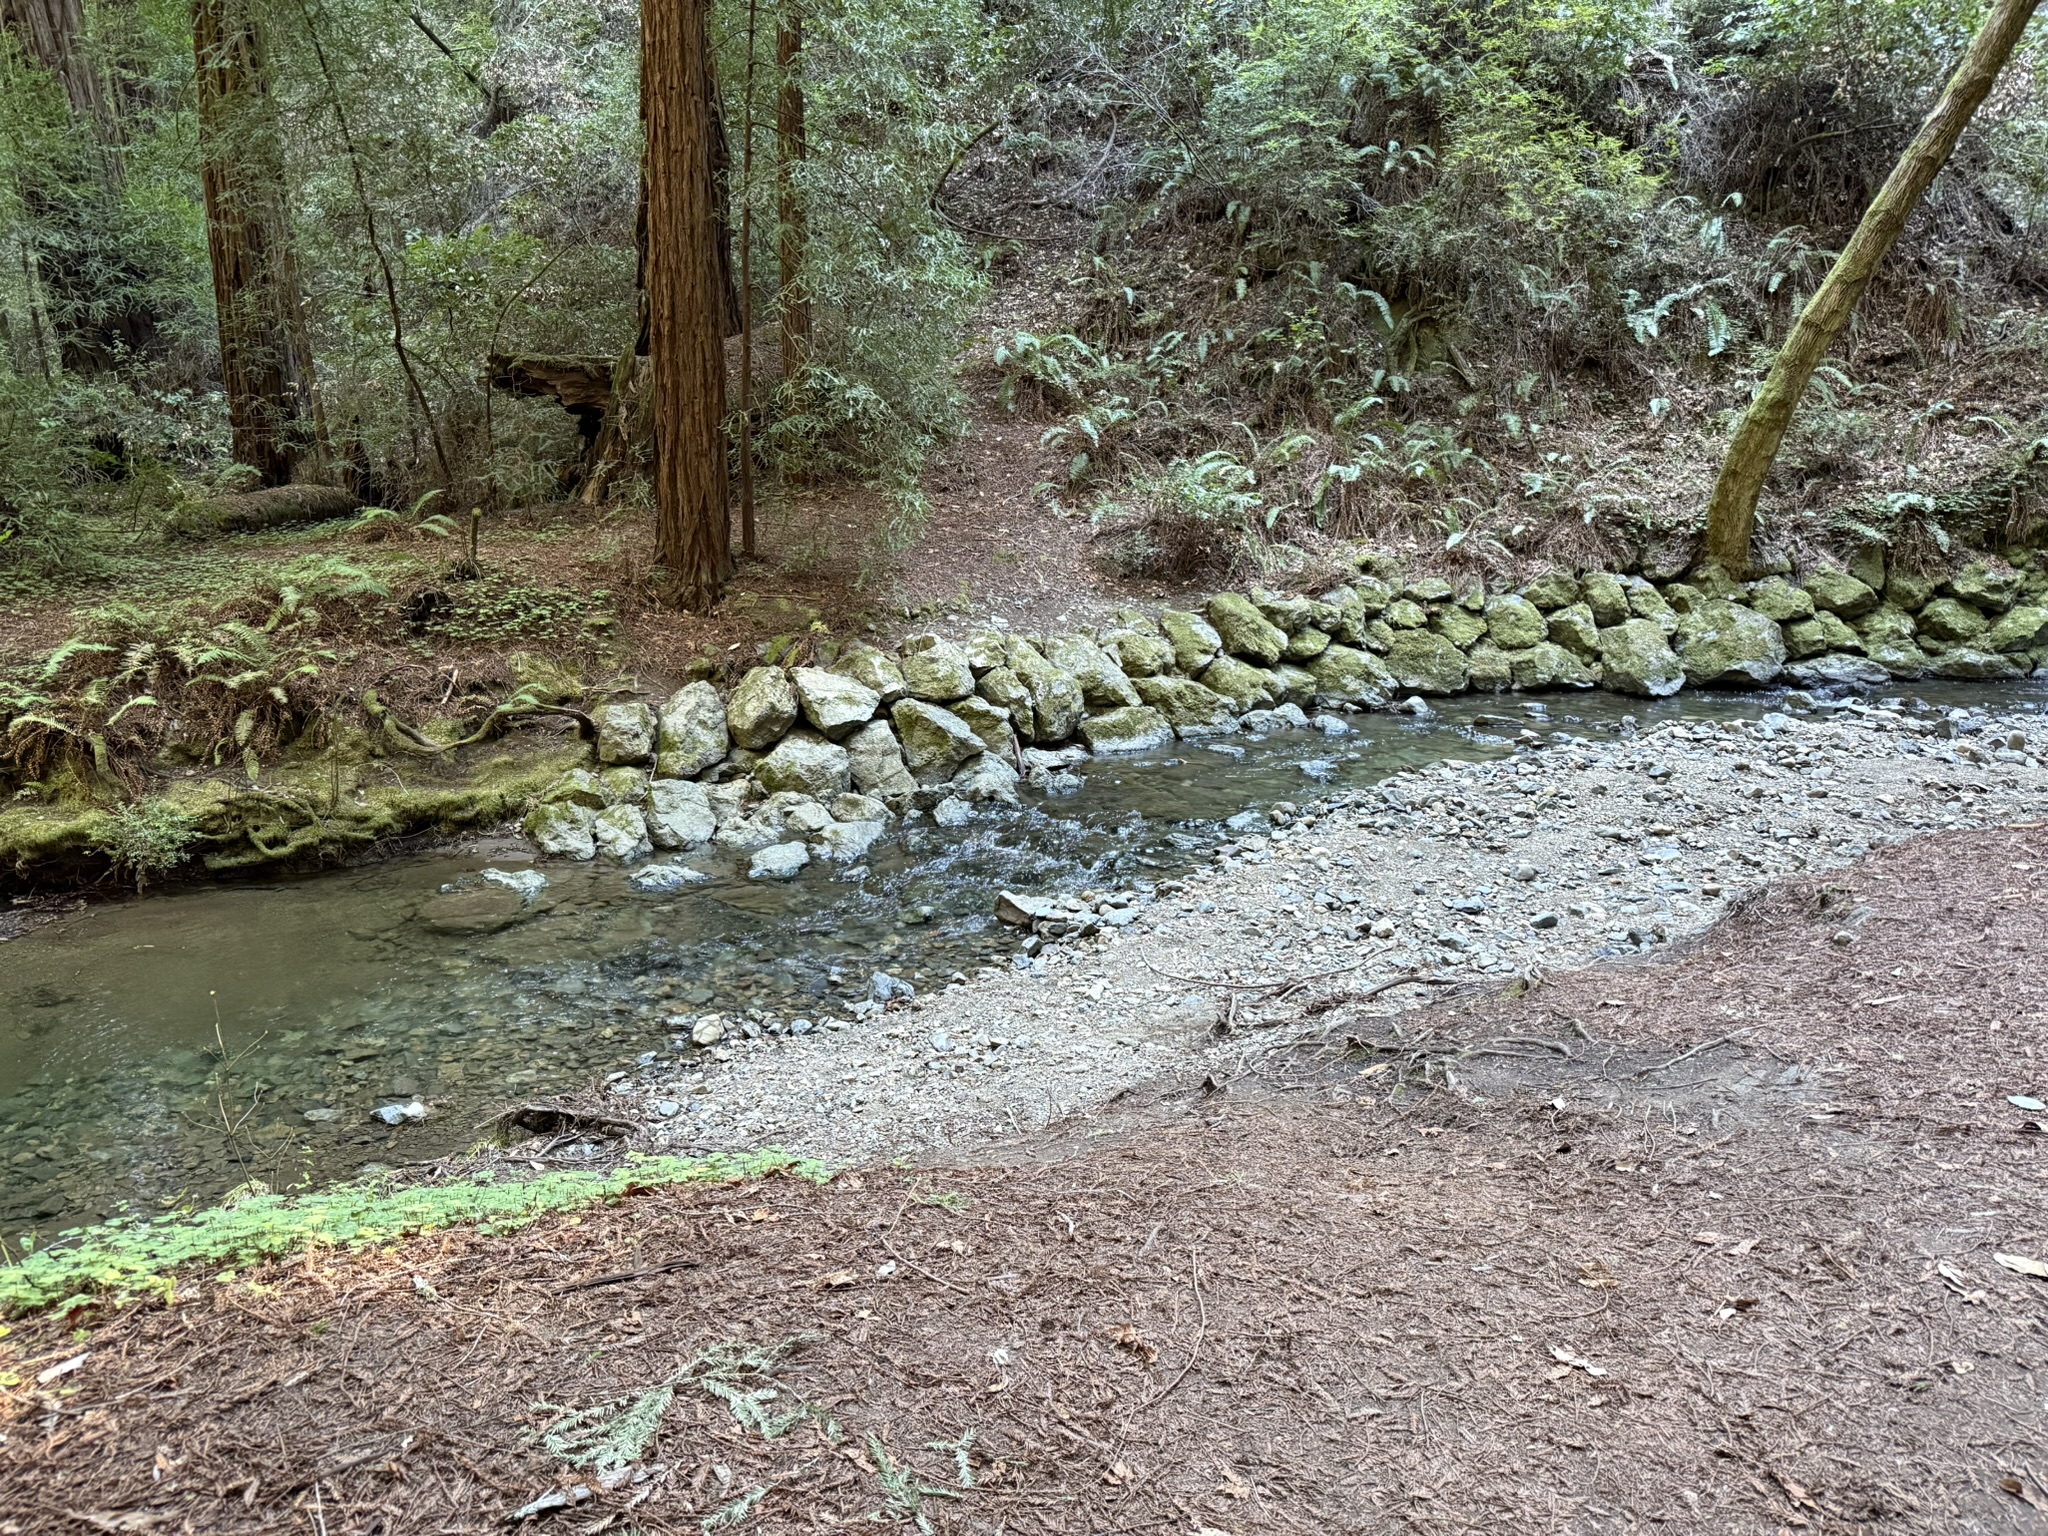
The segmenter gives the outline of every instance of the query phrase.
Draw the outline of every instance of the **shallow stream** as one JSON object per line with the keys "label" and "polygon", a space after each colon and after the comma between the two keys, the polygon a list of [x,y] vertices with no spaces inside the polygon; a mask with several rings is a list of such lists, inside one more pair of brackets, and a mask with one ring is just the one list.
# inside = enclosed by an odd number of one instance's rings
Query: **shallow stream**
{"label": "shallow stream", "polygon": [[[1685,695],[1656,705],[1592,694],[1543,701],[1450,701],[1430,717],[1354,716],[1349,737],[1293,731],[1084,764],[1082,789],[948,830],[921,816],[854,871],[816,863],[789,884],[753,882],[721,856],[690,858],[715,878],[673,896],[637,893],[619,866],[544,865],[548,888],[503,928],[505,892],[475,889],[482,868],[521,869],[531,857],[512,841],[288,881],[200,887],[85,908],[0,947],[0,1232],[45,1229],[212,1198],[253,1177],[277,1187],[432,1157],[473,1143],[478,1125],[503,1106],[675,1052],[671,1015],[751,1010],[781,1024],[839,1014],[882,968],[925,988],[1016,954],[1018,937],[991,916],[996,892],[1127,886],[1179,874],[1207,857],[1234,813],[1361,786],[1438,758],[1502,755],[1522,728],[1598,736],[1636,719],[1754,717],[1779,704],[1773,695]],[[419,1100],[428,1117],[389,1128],[374,1111]],[[1945,688],[1939,703],[1981,702],[1993,690]]]}

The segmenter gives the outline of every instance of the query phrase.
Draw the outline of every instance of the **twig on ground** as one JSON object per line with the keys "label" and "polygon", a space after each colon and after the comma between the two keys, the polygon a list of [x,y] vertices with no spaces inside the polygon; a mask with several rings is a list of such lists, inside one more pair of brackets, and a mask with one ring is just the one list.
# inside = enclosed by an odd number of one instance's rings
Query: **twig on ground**
{"label": "twig on ground", "polygon": [[1178,1387],[1188,1374],[1199,1355],[1206,1336],[1207,1327],[1206,1304],[1200,1288],[1199,1262],[1191,1249],[1190,1254],[1192,1286],[1198,1309],[1198,1330],[1195,1342],[1186,1361],[1171,1382],[1139,1406],[1142,1409],[1153,1407]]}
{"label": "twig on ground", "polygon": [[1695,1046],[1669,1060],[1641,1069],[1634,1075],[1639,1078],[1676,1066],[1702,1053],[1752,1033],[1746,1026]]}

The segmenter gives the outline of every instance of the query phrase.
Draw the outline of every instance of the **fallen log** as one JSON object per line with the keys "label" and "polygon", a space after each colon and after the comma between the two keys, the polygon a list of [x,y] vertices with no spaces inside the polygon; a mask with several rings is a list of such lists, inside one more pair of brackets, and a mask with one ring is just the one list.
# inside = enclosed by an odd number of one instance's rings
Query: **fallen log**
{"label": "fallen log", "polygon": [[615,359],[595,356],[518,356],[494,353],[487,358],[487,377],[491,386],[517,395],[554,399],[575,418],[586,452],[596,441],[613,404]]}
{"label": "fallen log", "polygon": [[243,532],[258,531],[292,524],[326,521],[351,515],[365,506],[361,498],[337,487],[300,484],[217,497],[188,509],[178,517],[178,526],[190,532]]}

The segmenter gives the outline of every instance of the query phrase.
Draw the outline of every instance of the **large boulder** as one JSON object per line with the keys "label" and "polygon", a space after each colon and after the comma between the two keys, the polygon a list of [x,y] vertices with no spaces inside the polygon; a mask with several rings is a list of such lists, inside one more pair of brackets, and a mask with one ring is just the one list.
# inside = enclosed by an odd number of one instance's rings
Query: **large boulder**
{"label": "large boulder", "polygon": [[899,741],[888,723],[877,719],[860,728],[844,743],[852,781],[861,793],[888,800],[911,794],[917,786],[908,770]]}
{"label": "large boulder", "polygon": [[1177,663],[1173,644],[1162,636],[1132,628],[1118,628],[1104,632],[1101,638],[1104,649],[1114,656],[1126,677],[1153,676],[1171,671]]}
{"label": "large boulder", "polygon": [[912,698],[937,703],[946,703],[974,692],[975,680],[966,649],[935,634],[926,633],[908,636],[899,647],[899,663],[908,693]]}
{"label": "large boulder", "polygon": [[716,688],[708,681],[698,681],[679,690],[662,706],[657,739],[657,775],[662,778],[679,779],[692,778],[719,763],[731,747],[726,707]]}
{"label": "large boulder", "polygon": [[852,783],[849,755],[844,747],[801,731],[789,735],[754,766],[753,776],[771,795],[786,792],[822,799],[848,791]]}
{"label": "large boulder", "polygon": [[1322,706],[1338,705],[1377,709],[1387,703],[1397,687],[1396,680],[1384,664],[1370,652],[1339,644],[1333,644],[1308,663],[1307,669],[1315,683],[1315,701]]}
{"label": "large boulder", "polygon": [[834,818],[826,805],[812,795],[794,791],[777,791],[755,812],[759,819],[785,836],[814,837],[833,824]]}
{"label": "large boulder", "polygon": [[1494,597],[1485,607],[1486,630],[1496,646],[1509,651],[1527,648],[1547,640],[1547,622],[1540,606],[1524,596]]}
{"label": "large boulder", "polygon": [[1829,654],[1791,664],[1784,675],[1788,682],[1803,688],[1873,689],[1888,686],[1892,680],[1891,674],[1878,663],[1860,656]]}
{"label": "large boulder", "polygon": [[1011,714],[977,695],[955,700],[948,708],[969,725],[982,742],[986,750],[1008,757],[1015,753],[1016,743]]}
{"label": "large boulder", "polygon": [[1596,571],[1586,575],[1581,584],[1581,595],[1597,626],[1605,628],[1621,624],[1631,617],[1628,594],[1619,577],[1610,572]]}
{"label": "large boulder", "polygon": [[1525,585],[1522,595],[1527,601],[1546,613],[1569,606],[1578,601],[1580,589],[1579,579],[1569,571],[1554,568],[1543,573]]}
{"label": "large boulder", "polygon": [[1299,663],[1307,661],[1317,655],[1331,643],[1330,634],[1320,627],[1310,626],[1290,635],[1283,660]]}
{"label": "large boulder", "polygon": [[1680,624],[1678,639],[1686,682],[1696,686],[1758,686],[1774,680],[1782,670],[1786,660],[1786,647],[1780,626],[1753,609],[1722,599],[1706,599],[1693,602]]}
{"label": "large boulder", "polygon": [[594,811],[613,803],[614,797],[607,794],[605,786],[598,775],[585,768],[574,768],[563,773],[542,792],[539,798],[544,803],[554,803],[578,806]]}
{"label": "large boulder", "polygon": [[1035,723],[1030,692],[1012,668],[1005,664],[982,672],[977,684],[979,697],[1008,716],[1013,729],[1023,736],[1029,736]]}
{"label": "large boulder", "polygon": [[2008,680],[2025,676],[2028,670],[2023,661],[1970,646],[1953,646],[1932,662],[1932,671],[1939,677],[1960,680]]}
{"label": "large boulder", "polygon": [[1830,652],[1857,652],[1863,649],[1862,638],[1847,622],[1829,610],[1820,609],[1811,618],[1785,625],[1782,630],[1789,658],[1803,660]]}
{"label": "large boulder", "polygon": [[779,667],[757,666],[749,671],[734,690],[726,705],[727,724],[732,740],[747,750],[762,751],[773,745],[796,722],[799,705],[788,673]]}
{"label": "large boulder", "polygon": [[1810,593],[1787,582],[1784,577],[1773,575],[1752,583],[1748,590],[1748,605],[1767,618],[1782,624],[1806,619],[1813,616],[1815,609],[1814,601]]}
{"label": "large boulder", "polygon": [[597,852],[622,862],[638,862],[653,852],[647,824],[640,807],[629,805],[614,805],[596,813],[591,824],[591,832]]}
{"label": "large boulder", "polygon": [[1546,628],[1548,641],[1562,647],[1584,661],[1590,662],[1598,657],[1598,626],[1590,606],[1582,602],[1565,606],[1548,614]]}
{"label": "large boulder", "polygon": [[1455,694],[1465,690],[1469,682],[1469,665],[1465,656],[1450,640],[1432,630],[1405,630],[1396,634],[1385,658],[1385,666],[1402,692],[1442,695]]}
{"label": "large boulder", "polygon": [[903,758],[912,776],[921,784],[937,783],[951,777],[958,765],[983,752],[986,745],[967,723],[950,710],[915,698],[899,701],[890,712],[902,745]]}
{"label": "large boulder", "polygon": [[655,715],[646,704],[634,701],[605,705],[594,711],[594,722],[597,727],[597,759],[603,765],[646,763],[654,754]]}
{"label": "large boulder", "polygon": [[1947,594],[1988,613],[1999,613],[2009,608],[2020,595],[2023,579],[2021,573],[2008,567],[1977,560],[1956,572],[1943,586]]}
{"label": "large boulder", "polygon": [[1870,661],[1882,667],[1892,678],[1900,680],[1917,680],[1928,675],[1932,669],[1932,664],[1923,650],[1912,640],[1880,639],[1865,643],[1866,653]]}
{"label": "large boulder", "polygon": [[1480,639],[1467,654],[1468,676],[1468,689],[1478,692],[1502,692],[1512,686],[1512,665],[1507,652],[1503,651],[1489,639]]}
{"label": "large boulder", "polygon": [[2024,604],[2010,609],[1993,625],[1983,641],[1985,648],[1993,652],[2002,653],[2029,650],[2048,642],[2048,607]]}
{"label": "large boulder", "polygon": [[657,779],[650,787],[646,808],[646,820],[649,838],[655,847],[665,849],[687,849],[708,842],[717,830],[716,820],[704,786],[683,779]]}
{"label": "large boulder", "polygon": [[1073,675],[1081,688],[1085,704],[1090,708],[1105,709],[1134,705],[1139,701],[1119,663],[1089,636],[1068,632],[1050,636],[1043,653],[1050,664]]}
{"label": "large boulder", "polygon": [[816,668],[799,668],[792,671],[791,680],[803,715],[810,725],[831,740],[840,740],[871,719],[881,702],[879,693],[848,676]]}
{"label": "large boulder", "polygon": [[1001,632],[990,627],[970,633],[961,643],[963,652],[967,655],[971,670],[977,678],[992,668],[1007,665],[1009,637]]}
{"label": "large boulder", "polygon": [[646,798],[650,777],[645,769],[623,765],[602,770],[595,777],[605,805],[622,804],[637,804]]}
{"label": "large boulder", "polygon": [[1288,636],[1285,630],[1271,622],[1250,599],[1236,593],[1219,593],[1209,598],[1204,610],[1209,623],[1219,638],[1223,649],[1235,655],[1251,658],[1269,665],[1280,660],[1286,651]]}
{"label": "large boulder", "polygon": [[1918,631],[1936,640],[1951,643],[1974,642],[1988,630],[1989,624],[1980,609],[1954,597],[1942,597],[1934,600],[1921,609],[1917,621]]}
{"label": "large boulder", "polygon": [[1888,576],[1884,591],[1887,600],[1906,611],[1918,611],[1938,594],[1947,576],[1939,573],[1920,573],[1894,567]]}
{"label": "large boulder", "polygon": [[1884,644],[1915,643],[1917,630],[1913,615],[1887,601],[1859,618],[1852,626],[1867,653]]}
{"label": "large boulder", "polygon": [[848,650],[833,666],[831,670],[865,687],[877,696],[878,706],[884,710],[906,695],[908,690],[902,670],[894,658],[872,646],[858,645]]}
{"label": "large boulder", "polygon": [[1804,574],[1800,582],[1817,607],[1847,619],[1853,619],[1877,606],[1879,596],[1871,587],[1846,571],[1831,567],[1820,567]]}
{"label": "large boulder", "polygon": [[1583,658],[1562,646],[1546,640],[1524,649],[1507,652],[1513,686],[1519,690],[1534,691],[1561,688],[1590,688],[1597,684],[1598,678]]}
{"label": "large boulder", "polygon": [[1172,725],[1163,713],[1147,704],[1114,709],[1083,719],[1079,729],[1080,737],[1092,752],[1101,754],[1148,752],[1170,744],[1175,739]]}
{"label": "large boulder", "polygon": [[1667,637],[1675,634],[1677,627],[1677,615],[1670,603],[1652,583],[1641,577],[1622,578],[1622,584],[1627,594],[1630,611],[1634,617],[1656,623]]}
{"label": "large boulder", "polygon": [[1015,639],[1010,648],[1010,665],[1029,696],[1032,709],[1031,729],[1021,733],[1040,743],[1056,743],[1072,736],[1085,712],[1085,701],[1079,682],[1072,674],[1052,665],[1028,641]]}
{"label": "large boulder", "polygon": [[1235,711],[1239,713],[1279,701],[1280,693],[1269,673],[1229,655],[1221,655],[1200,673],[1199,681],[1206,687],[1230,700]]}
{"label": "large boulder", "polygon": [[1391,600],[1382,616],[1382,622],[1392,630],[1425,628],[1429,621],[1429,612],[1422,604],[1404,596]]}
{"label": "large boulder", "polygon": [[1419,604],[1447,602],[1453,598],[1456,590],[1447,578],[1426,575],[1413,578],[1404,585],[1401,595],[1407,599]]}
{"label": "large boulder", "polygon": [[1313,674],[1304,667],[1284,661],[1271,668],[1267,675],[1281,700],[1298,704],[1307,704],[1316,694],[1316,682]]}
{"label": "large boulder", "polygon": [[1145,704],[1159,711],[1179,734],[1200,733],[1229,727],[1232,719],[1231,702],[1221,695],[1195,681],[1174,677],[1134,678],[1133,686]]}
{"label": "large boulder", "polygon": [[1429,628],[1461,650],[1469,649],[1488,633],[1487,623],[1484,617],[1461,606],[1450,606],[1438,609],[1429,619]]}
{"label": "large boulder", "polygon": [[590,806],[564,801],[551,801],[536,806],[523,821],[523,830],[545,855],[582,860],[592,859],[597,851],[592,829],[598,811]]}
{"label": "large boulder", "polygon": [[1684,684],[1685,672],[1659,624],[1651,619],[1633,618],[1599,631],[1600,655],[1605,685],[1612,690],[1650,697],[1665,697],[1677,692]]}
{"label": "large boulder", "polygon": [[1255,591],[1250,594],[1250,601],[1260,614],[1290,637],[1313,624],[1319,605],[1309,599],[1297,596],[1287,596],[1267,591]]}

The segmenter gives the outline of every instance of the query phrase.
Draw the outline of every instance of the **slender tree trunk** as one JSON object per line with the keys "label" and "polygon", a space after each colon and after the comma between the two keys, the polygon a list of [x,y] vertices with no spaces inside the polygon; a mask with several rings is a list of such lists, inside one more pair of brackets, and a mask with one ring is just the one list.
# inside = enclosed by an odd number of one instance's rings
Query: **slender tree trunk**
{"label": "slender tree trunk", "polygon": [[753,248],[752,171],[755,132],[754,93],[757,42],[758,0],[748,0],[742,119],[743,137],[740,186],[740,243],[741,363],[739,441],[741,532],[742,553],[750,559],[756,555],[756,535],[752,423],[753,395],[753,311],[752,252]]}
{"label": "slender tree trunk", "polygon": [[2041,0],[1997,0],[1930,114],[1871,204],[1832,269],[1806,305],[1734,436],[1707,511],[1707,557],[1735,576],[1748,570],[1758,497],[1810,377],[1843,329],[1908,219],[1995,82]]}
{"label": "slender tree trunk", "polygon": [[777,105],[777,174],[780,284],[779,303],[784,384],[794,383],[811,357],[811,305],[805,284],[807,217],[798,171],[806,155],[805,100],[801,75],[802,17],[795,0],[778,0],[777,61],[780,77]]}
{"label": "slender tree trunk", "polygon": [[726,291],[720,274],[711,64],[704,28],[709,0],[648,0],[642,7],[642,105],[646,134],[648,324],[655,396],[657,559],[672,575],[684,605],[700,612],[715,604],[732,567],[727,502],[724,331]]}
{"label": "slender tree trunk", "polygon": [[245,0],[195,0],[192,15],[197,76],[202,181],[218,321],[222,373],[236,459],[256,470],[264,486],[286,485],[311,442],[307,423],[311,369],[299,308],[299,286],[282,195],[282,174],[261,38]]}

